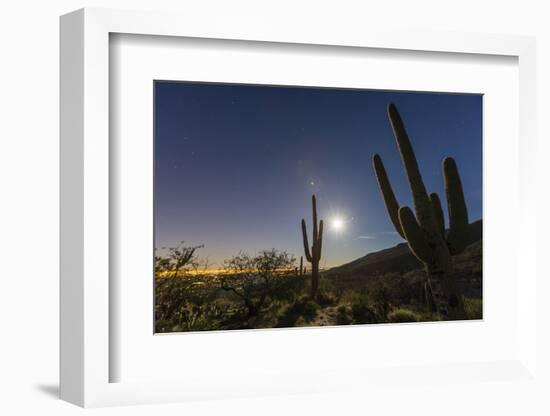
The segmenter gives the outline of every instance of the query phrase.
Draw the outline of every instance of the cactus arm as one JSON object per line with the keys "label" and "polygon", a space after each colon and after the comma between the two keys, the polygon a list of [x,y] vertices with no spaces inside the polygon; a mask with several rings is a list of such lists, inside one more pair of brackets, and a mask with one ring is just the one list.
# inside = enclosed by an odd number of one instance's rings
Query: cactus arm
{"label": "cactus arm", "polygon": [[373,158],[373,164],[376,176],[390,219],[399,235],[404,238],[404,234],[399,221],[399,216],[398,214],[399,206],[390,183],[381,157],[376,153]]}
{"label": "cactus arm", "polygon": [[431,193],[430,196],[430,202],[431,200],[434,215],[434,219],[438,230],[443,238],[445,237],[445,226],[443,212],[441,204],[439,197],[437,193]]}
{"label": "cactus arm", "polygon": [[317,218],[316,199],[315,195],[312,195],[312,209],[313,229],[313,234],[312,236],[313,244],[315,244],[315,242],[318,238],[318,231]]}
{"label": "cactus arm", "polygon": [[312,262],[312,257],[310,252],[307,234],[306,224],[304,219],[302,219],[301,226],[302,230],[303,240],[304,250],[307,261]]}
{"label": "cactus arm", "polygon": [[320,220],[319,227],[319,231],[318,238],[316,246],[317,253],[316,254],[317,260],[320,260],[321,258],[322,245],[323,229],[323,220]]}
{"label": "cactus arm", "polygon": [[413,198],[415,208],[419,224],[424,227],[431,227],[433,223],[432,210],[428,195],[425,186],[423,182],[415,155],[402,120],[397,109],[394,104],[389,104],[388,109],[388,114],[392,127],[401,155],[408,179]]}
{"label": "cactus arm", "polygon": [[449,233],[447,237],[447,244],[452,256],[461,253],[465,248],[467,244],[468,229],[469,219],[461,182],[456,163],[453,158],[448,157],[443,160],[443,168],[444,174],[449,216]]}
{"label": "cactus arm", "polygon": [[417,221],[412,211],[409,207],[401,207],[399,210],[399,214],[400,222],[409,246],[414,255],[420,260],[425,263],[434,263],[434,251],[429,245],[423,231]]}

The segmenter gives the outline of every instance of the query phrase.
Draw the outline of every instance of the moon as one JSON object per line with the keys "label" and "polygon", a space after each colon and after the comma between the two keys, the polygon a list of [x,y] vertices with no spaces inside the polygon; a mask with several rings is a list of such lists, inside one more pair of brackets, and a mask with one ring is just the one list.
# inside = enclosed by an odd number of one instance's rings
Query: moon
{"label": "moon", "polygon": [[340,217],[335,217],[330,220],[330,222],[331,228],[335,231],[341,231],[344,229],[345,225],[345,221]]}

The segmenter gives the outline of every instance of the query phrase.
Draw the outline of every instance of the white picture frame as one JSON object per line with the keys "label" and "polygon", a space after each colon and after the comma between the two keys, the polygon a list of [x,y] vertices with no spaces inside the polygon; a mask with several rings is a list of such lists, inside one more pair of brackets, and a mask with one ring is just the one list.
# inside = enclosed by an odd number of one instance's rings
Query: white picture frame
{"label": "white picture frame", "polygon": [[206,24],[184,15],[99,9],[83,9],[61,17],[61,340],[61,398],[84,407],[191,400],[201,398],[235,397],[287,393],[292,394],[369,387],[407,378],[396,368],[360,369],[340,368],[320,369],[330,376],[321,381],[318,373],[273,373],[252,383],[238,378],[231,384],[223,376],[218,380],[197,376],[179,381],[113,382],[110,367],[117,357],[110,348],[110,308],[113,308],[109,280],[112,264],[109,257],[110,228],[110,173],[113,169],[109,146],[110,88],[109,63],[109,36],[114,33],[292,44],[437,52],[446,54],[499,55],[517,58],[519,67],[520,207],[517,254],[524,275],[517,296],[518,339],[517,354],[505,360],[464,363],[419,364],[414,369],[415,376],[427,383],[438,381],[440,372],[459,381],[477,383],[485,379],[526,380],[536,378],[536,311],[535,292],[537,276],[534,245],[537,222],[533,214],[536,201],[531,197],[535,164],[535,43],[533,38],[502,35],[384,31],[364,29],[358,32],[337,30],[312,25],[306,30],[244,20],[238,27],[222,19]]}

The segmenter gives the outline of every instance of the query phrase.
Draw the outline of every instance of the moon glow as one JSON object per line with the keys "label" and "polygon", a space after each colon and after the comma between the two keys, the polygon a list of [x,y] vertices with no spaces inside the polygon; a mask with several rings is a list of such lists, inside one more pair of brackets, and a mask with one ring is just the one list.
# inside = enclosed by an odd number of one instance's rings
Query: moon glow
{"label": "moon glow", "polygon": [[338,232],[343,230],[345,226],[345,223],[343,219],[339,217],[335,217],[330,220],[330,225],[333,230]]}

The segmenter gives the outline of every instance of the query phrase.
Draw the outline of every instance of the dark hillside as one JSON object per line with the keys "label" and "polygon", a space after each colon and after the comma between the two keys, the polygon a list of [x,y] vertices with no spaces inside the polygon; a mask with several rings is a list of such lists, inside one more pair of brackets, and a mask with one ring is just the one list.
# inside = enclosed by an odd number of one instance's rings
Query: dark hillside
{"label": "dark hillside", "polygon": [[[329,278],[336,277],[342,277],[358,275],[367,276],[381,275],[387,273],[405,273],[417,269],[422,268],[422,265],[410,251],[406,243],[401,243],[393,247],[365,255],[365,256],[343,265],[330,269],[324,273],[324,276]],[[476,257],[477,262],[481,263],[481,242],[473,247],[468,247],[461,256],[457,256],[456,263],[463,263],[471,261],[463,257]],[[482,219],[470,224],[469,237],[468,245],[471,246],[482,239]]]}

